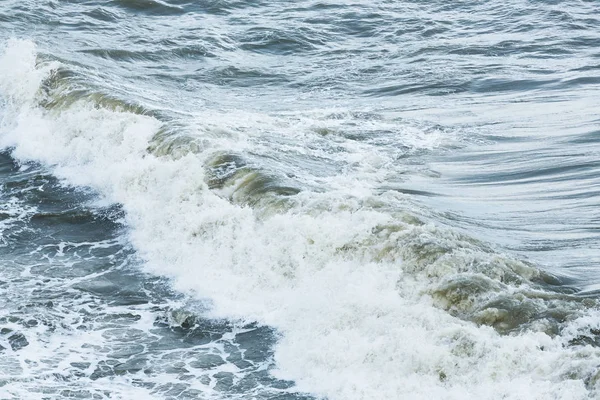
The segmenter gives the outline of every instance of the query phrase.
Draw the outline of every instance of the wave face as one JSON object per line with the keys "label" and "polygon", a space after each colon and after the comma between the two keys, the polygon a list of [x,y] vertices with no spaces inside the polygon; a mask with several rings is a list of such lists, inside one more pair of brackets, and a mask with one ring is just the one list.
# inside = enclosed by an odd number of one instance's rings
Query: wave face
{"label": "wave face", "polygon": [[360,4],[152,1],[33,2],[9,0],[0,9],[0,180],[0,394],[6,398],[309,399],[592,399],[600,396],[599,228],[597,138],[598,5],[593,2],[389,3]]}

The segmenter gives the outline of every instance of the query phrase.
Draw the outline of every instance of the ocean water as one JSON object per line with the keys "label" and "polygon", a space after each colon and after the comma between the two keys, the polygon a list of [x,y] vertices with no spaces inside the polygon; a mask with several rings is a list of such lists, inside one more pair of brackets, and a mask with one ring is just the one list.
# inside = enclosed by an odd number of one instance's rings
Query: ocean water
{"label": "ocean water", "polygon": [[276,400],[456,399],[596,399],[600,397],[600,2],[577,0],[395,1],[105,0],[1,0],[0,9],[0,399],[271,399]]}

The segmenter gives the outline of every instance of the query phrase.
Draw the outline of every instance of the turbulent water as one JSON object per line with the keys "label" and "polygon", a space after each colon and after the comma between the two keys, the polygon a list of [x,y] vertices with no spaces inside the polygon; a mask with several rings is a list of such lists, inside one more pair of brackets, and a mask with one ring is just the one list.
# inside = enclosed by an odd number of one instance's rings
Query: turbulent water
{"label": "turbulent water", "polygon": [[378,399],[598,399],[600,395],[600,2],[579,0],[391,1],[352,2],[215,0],[1,0],[0,17],[0,399]]}

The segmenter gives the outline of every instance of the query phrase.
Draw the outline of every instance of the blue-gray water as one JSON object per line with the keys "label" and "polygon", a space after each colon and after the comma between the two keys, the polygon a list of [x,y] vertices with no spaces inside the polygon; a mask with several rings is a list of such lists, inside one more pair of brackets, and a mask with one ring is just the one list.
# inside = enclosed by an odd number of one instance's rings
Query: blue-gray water
{"label": "blue-gray water", "polygon": [[593,1],[401,1],[335,2],[156,0],[1,0],[0,11],[0,399],[420,399],[594,399],[600,397],[600,115],[600,3]]}

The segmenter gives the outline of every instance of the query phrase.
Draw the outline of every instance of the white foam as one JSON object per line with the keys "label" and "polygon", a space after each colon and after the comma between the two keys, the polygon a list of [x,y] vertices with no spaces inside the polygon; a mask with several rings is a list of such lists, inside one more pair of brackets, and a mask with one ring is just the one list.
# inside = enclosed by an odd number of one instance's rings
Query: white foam
{"label": "white foam", "polygon": [[[240,145],[234,134],[209,141],[209,150],[172,159],[147,153],[148,142],[160,128],[160,122],[149,117],[99,109],[82,102],[60,112],[46,111],[36,106],[34,89],[48,71],[48,65],[35,66],[35,47],[27,41],[10,41],[0,59],[0,92],[6,99],[0,142],[3,147],[15,147],[14,156],[22,160],[36,160],[54,167],[55,174],[73,184],[94,187],[110,201],[123,204],[131,231],[131,239],[150,271],[171,277],[176,288],[211,300],[214,316],[255,320],[275,327],[283,334],[275,353],[279,377],[295,380],[301,389],[336,400],[409,398],[414,399],[586,399],[598,394],[596,383],[586,388],[582,378],[592,377],[600,363],[600,353],[592,347],[567,347],[569,336],[552,337],[536,331],[503,336],[487,326],[480,327],[458,319],[435,307],[427,292],[443,273],[453,273],[461,266],[443,265],[439,271],[414,273],[414,265],[409,268],[397,256],[377,257],[404,243],[392,235],[379,240],[373,233],[379,226],[399,224],[399,215],[388,210],[404,207],[404,197],[393,192],[373,199],[369,180],[379,175],[385,154],[363,154],[365,146],[341,140],[343,146],[359,146],[342,154],[362,165],[371,165],[369,173],[361,176],[360,168],[346,170],[340,178],[321,181],[332,189],[324,193],[305,191],[298,196],[298,205],[288,212],[259,220],[252,209],[234,205],[207,189],[202,168],[212,151]],[[434,231],[433,227],[411,227],[421,239]],[[305,148],[292,137],[290,145],[299,153]],[[265,120],[256,118],[257,129]],[[281,119],[279,124],[290,125],[289,120]],[[311,135],[309,130],[301,129],[303,135]],[[243,145],[253,147],[251,139]],[[362,190],[351,189],[362,184]],[[369,206],[384,203],[384,207]]]}

